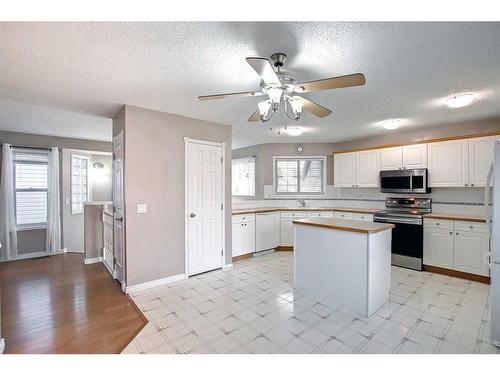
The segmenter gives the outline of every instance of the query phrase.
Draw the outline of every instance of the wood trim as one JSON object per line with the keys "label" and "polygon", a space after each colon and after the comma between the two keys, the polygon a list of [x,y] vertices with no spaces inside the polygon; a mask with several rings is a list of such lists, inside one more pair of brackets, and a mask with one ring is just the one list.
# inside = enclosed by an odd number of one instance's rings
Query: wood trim
{"label": "wood trim", "polygon": [[394,224],[386,223],[376,223],[342,219],[331,219],[331,218],[327,221],[319,221],[317,217],[313,219],[306,219],[292,220],[293,224],[298,225],[303,225],[329,229],[345,231],[368,234],[371,234],[380,232],[394,228],[395,226]]}
{"label": "wood trim", "polygon": [[344,150],[336,151],[332,152],[333,155],[338,154],[346,153],[363,151],[396,147],[400,147],[402,146],[420,144],[442,142],[456,140],[468,139],[484,137],[500,135],[500,131],[493,131],[495,132],[477,133],[468,135],[452,136],[425,140],[425,139],[403,143],[385,144],[363,148],[355,148],[348,150]]}
{"label": "wood trim", "polygon": [[433,266],[423,264],[423,271],[425,271],[445,275],[460,278],[487,284],[490,284],[490,277],[479,275],[472,274],[460,271],[459,271]]}
{"label": "wood trim", "polygon": [[279,246],[274,250],[277,251],[293,251],[293,246]]}
{"label": "wood trim", "polygon": [[253,257],[253,253],[250,253],[241,255],[233,257],[232,258],[232,262],[240,261],[241,260],[248,259]]}
{"label": "wood trim", "polygon": [[129,295],[125,294],[125,296],[133,308],[142,320],[143,322],[142,326],[138,328],[135,332],[125,344],[121,347],[117,353],[118,354],[120,354],[133,340],[142,330],[149,322],[147,318],[144,314]]}

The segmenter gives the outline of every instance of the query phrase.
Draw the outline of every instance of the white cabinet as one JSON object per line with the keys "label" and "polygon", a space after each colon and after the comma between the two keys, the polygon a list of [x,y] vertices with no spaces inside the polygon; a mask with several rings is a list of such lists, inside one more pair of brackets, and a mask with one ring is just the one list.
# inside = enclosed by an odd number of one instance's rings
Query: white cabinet
{"label": "white cabinet", "polygon": [[353,153],[343,153],[334,155],[334,187],[355,187],[356,182],[355,179],[355,167],[356,153],[352,152]]}
{"label": "white cabinet", "polygon": [[468,139],[463,140],[455,140],[451,141],[428,143],[428,160],[429,186],[434,187],[459,187],[468,186],[469,182],[468,175]]}
{"label": "white cabinet", "polygon": [[232,220],[232,256],[234,257],[246,254],[255,252],[255,214],[246,214],[242,215],[233,215]]}
{"label": "white cabinet", "polygon": [[476,186],[481,187],[485,186],[488,170],[493,159],[494,141],[500,139],[499,135],[498,136],[482,137],[469,139],[469,183],[472,187]]}
{"label": "white cabinet", "polygon": [[308,211],[307,213],[307,217],[322,217],[333,218],[334,216],[334,215],[333,211]]}
{"label": "white cabinet", "polygon": [[427,168],[427,150],[428,144],[416,144],[414,145],[407,145],[402,147],[402,165],[404,169],[410,169]]}
{"label": "white cabinet", "polygon": [[453,231],[449,230],[436,229],[432,228],[424,228],[424,245],[423,264],[449,269],[453,269],[453,244],[454,236]]}
{"label": "white cabinet", "polygon": [[256,240],[256,252],[260,251],[272,249],[277,248],[280,244],[280,212],[270,212],[266,213],[257,213],[255,222]]}
{"label": "white cabinet", "polygon": [[306,212],[294,211],[289,212],[281,212],[281,237],[280,241],[282,246],[293,246],[294,237],[293,226],[293,220],[301,219],[306,218]]}
{"label": "white cabinet", "polygon": [[353,216],[354,215],[350,212],[336,211],[335,214],[335,218],[348,219],[352,220]]}
{"label": "white cabinet", "polygon": [[352,219],[355,220],[365,221],[372,222],[373,220],[373,216],[372,214],[360,213],[352,213]]}
{"label": "white cabinet", "polygon": [[427,168],[427,144],[416,144],[414,145],[410,145],[386,148],[381,149],[380,152],[381,165],[380,169],[384,170],[410,169]]}
{"label": "white cabinet", "polygon": [[489,268],[485,258],[489,250],[489,237],[486,224],[474,222],[445,220],[424,219],[424,251],[423,262],[424,264],[478,275],[489,276]]}
{"label": "white cabinet", "polygon": [[488,234],[471,232],[462,232],[455,232],[454,253],[454,269],[460,271],[485,276],[489,276],[489,268],[485,260],[485,255],[489,250],[489,238]]}
{"label": "white cabinet", "polygon": [[356,173],[355,172],[356,179],[355,187],[379,187],[380,165],[380,148],[375,150],[371,150],[356,152],[355,155],[356,167],[355,165]]}
{"label": "white cabinet", "polygon": [[401,169],[403,165],[403,155],[402,146],[397,147],[383,148],[380,152],[380,164],[381,162],[380,170],[394,170]]}

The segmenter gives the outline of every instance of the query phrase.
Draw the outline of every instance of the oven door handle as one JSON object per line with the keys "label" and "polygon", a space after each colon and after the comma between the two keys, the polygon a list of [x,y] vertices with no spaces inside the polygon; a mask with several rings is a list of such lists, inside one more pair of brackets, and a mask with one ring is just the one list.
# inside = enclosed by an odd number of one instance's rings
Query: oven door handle
{"label": "oven door handle", "polygon": [[396,223],[407,224],[418,225],[422,225],[422,220],[420,219],[416,219],[396,218],[389,218],[375,217],[374,222]]}

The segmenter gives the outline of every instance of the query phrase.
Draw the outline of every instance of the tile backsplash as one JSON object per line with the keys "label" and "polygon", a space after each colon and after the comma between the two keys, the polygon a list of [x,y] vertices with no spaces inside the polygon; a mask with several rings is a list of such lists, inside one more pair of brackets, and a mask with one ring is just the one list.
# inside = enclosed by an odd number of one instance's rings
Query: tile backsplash
{"label": "tile backsplash", "polygon": [[[484,215],[485,211],[483,203],[484,201],[484,188],[433,188],[431,193],[427,194],[417,195],[420,197],[427,197],[432,198],[432,212],[447,213],[456,213],[472,215]],[[376,208],[384,209],[385,205],[384,202],[386,197],[393,196],[403,196],[396,194],[388,194],[380,193],[379,188],[334,188],[333,185],[328,185],[324,196],[313,198],[305,198],[306,206],[311,207],[353,207]],[[264,200],[243,200],[233,196],[233,209],[256,207],[292,207],[297,206],[299,197],[293,197],[287,198],[274,196],[273,185],[264,185]]]}

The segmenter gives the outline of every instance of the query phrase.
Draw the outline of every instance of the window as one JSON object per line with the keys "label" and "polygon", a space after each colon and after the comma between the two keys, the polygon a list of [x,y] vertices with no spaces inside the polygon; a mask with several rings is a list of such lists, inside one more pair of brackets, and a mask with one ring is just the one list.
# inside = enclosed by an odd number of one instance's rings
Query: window
{"label": "window", "polygon": [[274,157],[274,164],[275,188],[275,194],[280,195],[314,195],[324,194],[325,172],[326,157]]}
{"label": "window", "polygon": [[14,185],[15,205],[16,225],[20,228],[45,227],[47,222],[47,203],[48,181],[48,151],[44,150],[31,150],[16,148],[13,152],[14,174]]}
{"label": "window", "polygon": [[84,203],[89,200],[88,172],[89,164],[89,157],[73,154],[71,156],[71,204],[71,210],[72,214],[81,214],[84,210]]}
{"label": "window", "polygon": [[232,159],[232,195],[247,196],[255,196],[255,157],[247,157],[249,158]]}

